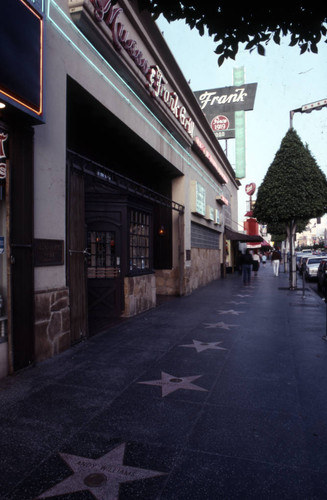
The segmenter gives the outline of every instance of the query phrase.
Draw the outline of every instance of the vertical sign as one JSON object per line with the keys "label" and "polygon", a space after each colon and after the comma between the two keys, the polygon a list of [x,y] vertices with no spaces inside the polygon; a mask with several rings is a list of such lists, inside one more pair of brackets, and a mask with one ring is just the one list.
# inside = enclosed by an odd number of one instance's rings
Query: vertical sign
{"label": "vertical sign", "polygon": [[6,157],[4,145],[5,142],[8,138],[8,134],[4,133],[0,128],[0,181],[6,178]]}
{"label": "vertical sign", "polygon": [[[243,179],[246,175],[246,170],[245,147],[245,113],[242,109],[241,111],[235,111],[235,157],[236,169],[235,174],[237,179]],[[244,66],[239,68],[233,68],[233,83],[238,86],[244,84]]]}
{"label": "vertical sign", "polygon": [[3,131],[0,128],[0,200],[2,200],[4,196],[3,195],[3,188],[4,182],[6,178],[7,173],[6,162],[6,156],[4,144],[8,138],[8,134]]}

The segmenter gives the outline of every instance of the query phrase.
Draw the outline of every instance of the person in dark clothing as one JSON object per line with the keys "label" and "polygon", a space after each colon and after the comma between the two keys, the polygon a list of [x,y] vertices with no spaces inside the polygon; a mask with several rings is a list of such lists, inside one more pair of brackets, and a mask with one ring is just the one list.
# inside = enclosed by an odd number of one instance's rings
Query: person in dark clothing
{"label": "person in dark clothing", "polygon": [[251,278],[252,267],[253,263],[253,259],[252,255],[249,250],[248,248],[242,258],[242,266],[243,284],[246,285],[250,284]]}

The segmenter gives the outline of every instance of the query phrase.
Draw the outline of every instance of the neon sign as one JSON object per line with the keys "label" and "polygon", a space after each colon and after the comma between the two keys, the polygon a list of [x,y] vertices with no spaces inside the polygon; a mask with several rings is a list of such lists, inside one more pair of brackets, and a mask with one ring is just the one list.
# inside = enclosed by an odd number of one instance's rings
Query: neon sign
{"label": "neon sign", "polygon": [[194,139],[194,143],[205,157],[215,169],[223,181],[224,183],[228,183],[228,179],[227,177],[217,163],[211,153],[207,150],[205,146],[200,139],[196,136]]}
{"label": "neon sign", "polygon": [[24,0],[1,0],[0,33],[0,44],[7,48],[2,52],[1,65],[5,70],[0,73],[0,93],[15,105],[20,105],[29,113],[40,117],[43,113],[43,57],[44,35],[44,22],[41,15]]}
{"label": "neon sign", "polygon": [[170,92],[165,86],[166,82],[163,78],[162,72],[158,66],[152,66],[148,72],[147,75],[148,84],[146,85],[152,96],[161,98],[166,105],[188,133],[193,137],[194,127],[194,123],[190,118],[186,116],[186,110],[184,106],[179,106],[178,104],[179,96],[174,92]]}
{"label": "neon sign", "polygon": [[194,131],[194,123],[191,118],[186,115],[186,110],[184,106],[178,105],[179,99],[178,95],[174,92],[169,91],[166,86],[167,82],[164,81],[162,73],[159,67],[155,65],[150,65],[143,55],[142,51],[138,47],[136,40],[129,38],[129,34],[124,25],[119,20],[119,15],[123,12],[123,8],[112,6],[112,0],[90,0],[94,8],[94,18],[97,23],[104,22],[107,27],[111,30],[113,47],[119,52],[124,49],[145,77],[147,81],[145,85],[153,97],[161,99],[186,131],[192,138]]}

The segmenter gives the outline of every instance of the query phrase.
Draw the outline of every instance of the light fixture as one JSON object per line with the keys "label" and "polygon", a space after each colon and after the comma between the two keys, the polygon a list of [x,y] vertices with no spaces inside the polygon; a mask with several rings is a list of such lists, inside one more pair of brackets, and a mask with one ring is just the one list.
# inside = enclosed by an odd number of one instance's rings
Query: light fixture
{"label": "light fixture", "polygon": [[6,104],[2,102],[0,102],[0,109],[4,109],[6,106]]}

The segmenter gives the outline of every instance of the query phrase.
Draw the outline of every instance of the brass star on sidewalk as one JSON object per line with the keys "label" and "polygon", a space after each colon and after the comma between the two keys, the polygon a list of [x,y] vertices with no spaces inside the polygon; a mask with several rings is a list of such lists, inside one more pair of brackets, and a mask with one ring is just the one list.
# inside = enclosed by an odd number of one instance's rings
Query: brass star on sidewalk
{"label": "brass star on sidewalk", "polygon": [[183,377],[177,377],[161,371],[161,379],[157,380],[138,382],[139,384],[154,385],[162,387],[162,398],[169,394],[175,391],[180,389],[200,391],[208,391],[203,388],[192,383],[195,379],[196,380],[202,376],[202,375]]}
{"label": "brass star on sidewalk", "polygon": [[223,342],[206,342],[195,340],[193,340],[193,344],[181,345],[179,346],[182,347],[193,347],[195,348],[197,352],[201,352],[205,350],[211,349],[216,350],[228,350],[226,349],[218,346]]}
{"label": "brass star on sidewalk", "polygon": [[158,476],[165,475],[165,473],[123,465],[123,462],[126,443],[123,443],[98,459],[91,459],[84,457],[66,454],[59,454],[62,458],[72,470],[73,474],[36,498],[43,499],[61,495],[83,491],[88,491],[93,495],[96,500],[117,500],[119,496],[119,486],[121,483],[150,478]]}
{"label": "brass star on sidewalk", "polygon": [[230,327],[235,327],[240,325],[231,324],[227,324],[223,322],[218,322],[216,323],[206,323],[203,325],[208,325],[204,327],[207,328],[219,328],[227,330],[230,330]]}
{"label": "brass star on sidewalk", "polygon": [[220,314],[228,314],[237,315],[242,314],[246,311],[237,311],[230,309],[232,310],[218,310],[217,312]]}

